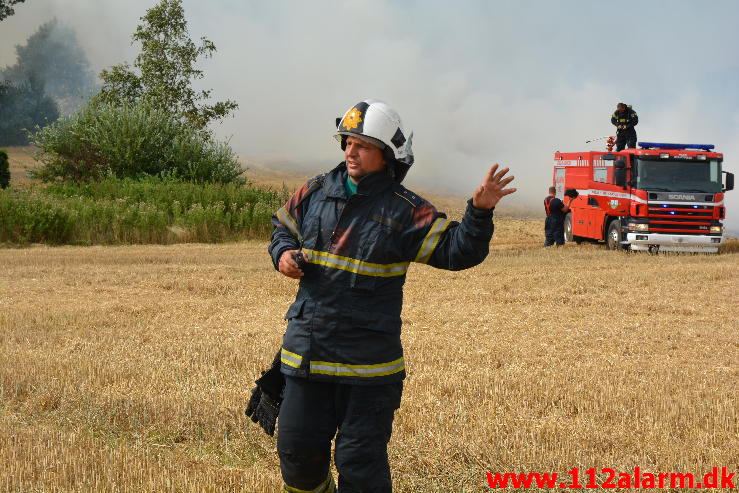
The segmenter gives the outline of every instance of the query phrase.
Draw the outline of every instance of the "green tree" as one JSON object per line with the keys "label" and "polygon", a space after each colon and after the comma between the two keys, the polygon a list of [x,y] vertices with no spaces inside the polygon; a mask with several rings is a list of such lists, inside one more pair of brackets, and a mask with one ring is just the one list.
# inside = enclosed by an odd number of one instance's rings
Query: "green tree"
{"label": "green tree", "polygon": [[58,119],[59,111],[55,101],[45,93],[43,81],[31,74],[28,81],[16,86],[8,82],[0,83],[0,145],[25,145],[29,142],[28,131],[38,127],[43,127]]}
{"label": "green tree", "polygon": [[17,86],[28,82],[32,76],[42,80],[48,94],[56,101],[62,114],[70,114],[81,106],[93,91],[97,89],[95,79],[84,51],[78,43],[74,30],[54,19],[41,25],[28,39],[25,45],[16,45],[17,60],[15,64],[2,70],[2,79],[8,80]]}
{"label": "green tree", "polygon": [[89,104],[69,117],[63,118],[36,133],[33,140],[40,149],[39,157],[44,166],[32,173],[34,177],[49,182],[60,180],[87,182],[99,180],[109,176],[138,179],[147,176],[159,176],[199,183],[243,183],[241,166],[228,144],[214,141],[207,132],[196,130],[189,122],[174,118],[168,110],[154,107],[144,101],[119,105],[108,105],[104,103]]}
{"label": "green tree", "polygon": [[12,5],[22,3],[26,0],[0,0],[0,22],[7,17],[14,15],[15,12]]}
{"label": "green tree", "polygon": [[186,120],[197,129],[204,130],[211,121],[223,119],[239,106],[233,101],[229,100],[207,105],[212,90],[197,91],[191,87],[193,82],[203,78],[203,72],[194,66],[199,57],[210,58],[217,49],[211,41],[202,36],[200,47],[190,39],[181,0],[161,0],[158,5],[148,10],[132,37],[133,41],[141,43],[141,50],[132,67],[125,63],[114,66],[101,72],[102,88],[96,99],[106,104],[121,105],[142,100],[154,107],[172,111],[176,117]]}

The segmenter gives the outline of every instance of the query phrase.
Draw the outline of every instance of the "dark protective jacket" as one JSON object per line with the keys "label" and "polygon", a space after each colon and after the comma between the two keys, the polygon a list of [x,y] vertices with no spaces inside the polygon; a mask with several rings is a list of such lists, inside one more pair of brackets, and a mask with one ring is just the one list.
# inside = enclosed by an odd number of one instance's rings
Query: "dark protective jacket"
{"label": "dark protective jacket", "polygon": [[[624,111],[622,112],[615,111],[612,116],[611,123],[615,126],[627,125],[626,131],[634,128],[638,123],[638,117],[635,111],[634,112],[630,106]],[[622,129],[618,129],[618,131],[623,131]]]}
{"label": "dark protective jacket", "polygon": [[347,174],[343,161],[338,167],[309,181],[294,193],[285,206],[276,212],[272,220],[275,229],[268,249],[276,269],[283,251],[301,248],[308,258],[295,300],[286,313],[288,324],[281,351],[281,369],[284,374],[311,379],[360,384],[381,384],[402,380],[406,375],[400,336],[403,287],[410,262],[418,262],[449,270],[462,270],[479,264],[487,256],[493,232],[492,211],[473,208],[470,200],[462,222],[450,221],[426,201],[396,182],[388,169],[364,176],[358,184],[357,193],[348,198],[344,186]]}
{"label": "dark protective jacket", "polygon": [[564,214],[562,210],[564,207],[564,203],[559,199],[553,196],[547,196],[544,200],[545,211],[547,216],[551,216],[560,219],[564,219]]}

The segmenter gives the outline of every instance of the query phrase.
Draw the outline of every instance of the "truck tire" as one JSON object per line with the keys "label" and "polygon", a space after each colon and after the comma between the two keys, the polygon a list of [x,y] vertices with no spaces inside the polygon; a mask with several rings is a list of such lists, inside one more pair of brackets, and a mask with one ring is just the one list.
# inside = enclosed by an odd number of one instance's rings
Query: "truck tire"
{"label": "truck tire", "polygon": [[576,236],[572,234],[572,216],[569,212],[565,217],[564,224],[565,238],[566,242],[574,242],[578,244],[582,243],[583,239],[582,237]]}
{"label": "truck tire", "polygon": [[606,244],[608,249],[613,250],[622,250],[625,248],[621,243],[621,229],[619,220],[616,219],[611,221],[608,225],[606,237]]}

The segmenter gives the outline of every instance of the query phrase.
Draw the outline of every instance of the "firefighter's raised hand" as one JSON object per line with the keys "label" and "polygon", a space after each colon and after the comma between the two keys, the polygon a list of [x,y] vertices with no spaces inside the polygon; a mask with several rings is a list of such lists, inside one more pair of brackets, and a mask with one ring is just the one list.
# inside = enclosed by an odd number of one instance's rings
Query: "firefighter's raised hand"
{"label": "firefighter's raised hand", "polygon": [[[304,274],[294,257],[302,251],[299,250],[287,250],[281,255],[278,267],[279,272],[288,277],[295,279],[300,279]],[[303,257],[307,258],[307,253],[302,253]]]}
{"label": "firefighter's raised hand", "polygon": [[498,171],[499,165],[495,163],[487,173],[481,184],[473,194],[472,205],[477,208],[482,209],[491,209],[498,203],[501,198],[515,192],[517,188],[505,188],[514,178],[513,176],[505,177],[509,170],[507,167]]}

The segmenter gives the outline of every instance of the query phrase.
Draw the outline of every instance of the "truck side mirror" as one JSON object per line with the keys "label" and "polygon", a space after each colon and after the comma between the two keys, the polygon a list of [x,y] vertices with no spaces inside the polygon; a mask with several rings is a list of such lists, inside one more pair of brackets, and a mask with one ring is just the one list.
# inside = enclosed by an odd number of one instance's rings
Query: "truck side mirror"
{"label": "truck side mirror", "polygon": [[725,184],[722,191],[724,192],[729,191],[734,189],[734,174],[729,172],[723,171],[722,173],[726,175]]}

